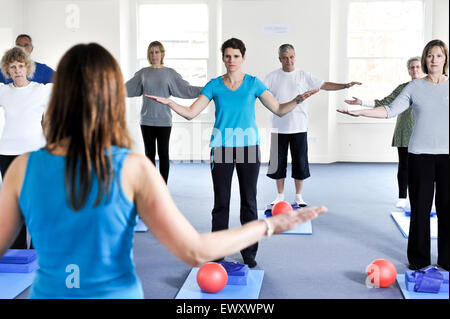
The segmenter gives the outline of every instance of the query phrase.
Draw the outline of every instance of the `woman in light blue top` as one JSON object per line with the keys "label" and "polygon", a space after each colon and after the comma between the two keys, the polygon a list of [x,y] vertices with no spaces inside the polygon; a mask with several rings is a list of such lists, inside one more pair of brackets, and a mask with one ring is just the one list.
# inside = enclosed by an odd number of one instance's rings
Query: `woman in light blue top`
{"label": "woman in light blue top", "polygon": [[125,100],[126,92],[119,66],[111,54],[97,43],[75,45],[62,58],[57,69],[51,99],[44,121],[44,130],[47,142],[46,147],[37,151],[21,155],[14,160],[7,172],[0,193],[0,258],[4,254],[18,233],[23,222],[27,224],[35,245],[39,266],[30,294],[31,298],[143,298],[142,284],[136,274],[133,258],[133,238],[137,214],[144,221],[155,237],[176,256],[190,265],[198,265],[238,251],[253,244],[266,235],[285,231],[326,211],[324,207],[300,210],[261,221],[255,221],[238,228],[222,232],[199,234],[176,207],[159,172],[146,156],[130,152],[131,141],[126,124]]}
{"label": "woman in light blue top", "polygon": [[[231,38],[223,43],[221,48],[223,61],[227,71],[225,74],[209,81],[202,91],[198,99],[189,107],[184,107],[167,98],[152,96],[146,96],[166,105],[186,119],[191,120],[207,107],[210,101],[214,100],[216,118],[210,143],[211,149],[211,168],[214,191],[214,207],[212,213],[212,231],[228,229],[232,175],[235,166],[239,182],[241,202],[240,217],[241,225],[257,219],[256,188],[260,164],[259,155],[259,136],[255,118],[255,102],[258,98],[265,107],[275,114],[282,116],[296,107],[296,105],[320,90],[309,91],[297,96],[287,103],[281,104],[271,95],[264,84],[256,77],[243,73],[241,68],[244,61],[246,48],[242,40]],[[256,266],[257,243],[241,251],[243,261],[251,267]]]}
{"label": "woman in light blue top", "polygon": [[415,270],[431,265],[430,250],[430,213],[434,194],[438,224],[438,265],[448,271],[449,261],[449,152],[449,106],[448,59],[449,55],[447,45],[439,40],[432,40],[425,46],[421,59],[421,65],[426,77],[411,81],[389,106],[379,106],[373,109],[350,111],[337,110],[348,115],[381,118],[388,118],[396,116],[409,108],[413,108],[415,121],[408,147],[408,184],[411,207],[411,217],[408,241],[408,252],[409,268]]}

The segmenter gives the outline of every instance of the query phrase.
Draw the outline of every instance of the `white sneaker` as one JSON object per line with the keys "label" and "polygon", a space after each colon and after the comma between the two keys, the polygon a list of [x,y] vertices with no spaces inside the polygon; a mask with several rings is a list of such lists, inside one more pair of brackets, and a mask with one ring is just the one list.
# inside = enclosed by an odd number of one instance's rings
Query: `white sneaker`
{"label": "white sneaker", "polygon": [[396,207],[401,208],[405,208],[407,204],[407,199],[405,198],[399,198],[396,204]]}
{"label": "white sneaker", "polygon": [[300,196],[296,195],[295,198],[295,202],[298,206],[303,207],[308,206],[308,205],[303,199],[301,195]]}
{"label": "white sneaker", "polygon": [[274,205],[281,201],[284,201],[284,194],[278,194],[275,200],[270,203],[272,205]]}

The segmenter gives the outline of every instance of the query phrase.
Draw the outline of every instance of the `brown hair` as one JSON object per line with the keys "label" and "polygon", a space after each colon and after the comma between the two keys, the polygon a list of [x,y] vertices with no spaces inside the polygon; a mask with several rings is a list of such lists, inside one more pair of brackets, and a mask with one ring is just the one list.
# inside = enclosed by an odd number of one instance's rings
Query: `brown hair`
{"label": "brown hair", "polygon": [[151,65],[150,54],[150,52],[151,48],[155,47],[159,48],[160,51],[162,55],[161,56],[161,62],[159,62],[163,65],[164,64],[163,60],[164,62],[165,53],[165,49],[162,43],[158,41],[154,41],[150,43],[147,50],[147,59]]}
{"label": "brown hair", "polygon": [[131,140],[127,129],[125,103],[126,90],[119,65],[110,53],[103,47],[95,43],[76,45],[65,53],[58,65],[54,78],[54,84],[52,94],[44,120],[44,131],[47,141],[47,148],[51,151],[57,146],[67,142],[67,151],[65,167],[65,174],[66,196],[72,208],[76,211],[83,207],[91,190],[94,172],[98,180],[98,190],[95,207],[101,202],[106,193],[108,197],[114,174],[111,155],[109,151],[112,145],[130,148]]}
{"label": "brown hair", "polygon": [[224,53],[227,48],[238,49],[240,50],[242,57],[244,57],[246,52],[246,48],[245,45],[242,40],[235,38],[230,38],[223,43],[221,47],[222,57],[224,56]]}
{"label": "brown hair", "polygon": [[30,58],[29,54],[21,47],[15,47],[6,51],[1,60],[0,68],[2,72],[7,78],[12,78],[9,72],[9,68],[10,64],[16,61],[22,63],[24,63],[27,68],[27,77],[32,78],[35,71],[35,65],[34,61]]}
{"label": "brown hair", "polygon": [[447,75],[448,75],[449,61],[449,53],[447,45],[443,41],[436,39],[427,43],[425,47],[424,48],[421,59],[421,63],[422,69],[425,74],[428,74],[428,69],[426,63],[426,58],[429,52],[433,47],[437,46],[441,48],[445,56],[445,62],[442,74]]}

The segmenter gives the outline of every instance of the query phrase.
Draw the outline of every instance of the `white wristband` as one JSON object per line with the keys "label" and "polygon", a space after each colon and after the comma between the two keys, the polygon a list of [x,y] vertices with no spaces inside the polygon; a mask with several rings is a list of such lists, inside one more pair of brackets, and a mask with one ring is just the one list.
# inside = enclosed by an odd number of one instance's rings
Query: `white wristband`
{"label": "white wristband", "polygon": [[271,226],[269,221],[265,218],[261,219],[266,223],[267,227],[267,230],[265,235],[266,237],[270,237],[273,233],[274,232],[272,226]]}

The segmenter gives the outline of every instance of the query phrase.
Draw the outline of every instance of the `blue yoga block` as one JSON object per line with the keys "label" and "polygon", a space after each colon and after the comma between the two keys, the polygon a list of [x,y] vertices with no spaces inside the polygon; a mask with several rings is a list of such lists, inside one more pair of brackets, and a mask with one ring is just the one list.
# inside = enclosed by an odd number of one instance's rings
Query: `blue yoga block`
{"label": "blue yoga block", "polygon": [[0,264],[0,273],[30,273],[39,268],[38,263],[36,258],[35,260],[30,263],[26,264]]}
{"label": "blue yoga block", "polygon": [[227,286],[228,285],[243,285],[243,286],[247,285],[247,281],[248,277],[247,275],[243,276],[228,276]]}
{"label": "blue yoga block", "polygon": [[227,271],[228,278],[227,285],[247,285],[247,281],[249,270],[249,269],[248,265],[243,265],[236,263],[236,265],[238,265],[242,266],[242,268],[236,271],[230,271],[225,267]]}
{"label": "blue yoga block", "polygon": [[[410,207],[407,207],[403,208],[405,215],[406,216],[410,216],[411,214],[411,209]],[[430,213],[430,217],[432,217],[436,216],[436,211],[432,210]]]}
{"label": "blue yoga block", "polygon": [[35,250],[33,249],[9,249],[0,260],[0,264],[26,264],[30,263],[36,259],[37,255]]}
{"label": "blue yoga block", "polygon": [[[409,291],[414,291],[415,282],[414,271],[408,269],[405,273],[405,279],[406,289]],[[440,292],[449,292],[449,273],[444,271],[441,271],[444,277],[444,279],[441,285],[439,293]]]}

